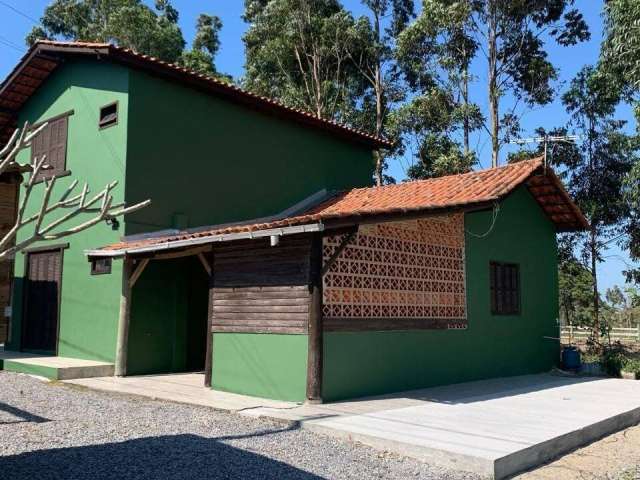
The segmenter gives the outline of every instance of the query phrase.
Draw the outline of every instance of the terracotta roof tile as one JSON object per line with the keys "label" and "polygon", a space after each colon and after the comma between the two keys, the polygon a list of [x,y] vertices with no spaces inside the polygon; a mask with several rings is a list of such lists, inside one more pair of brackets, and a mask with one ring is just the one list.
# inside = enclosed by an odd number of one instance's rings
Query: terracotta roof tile
{"label": "terracotta roof tile", "polygon": [[[252,93],[232,84],[131,50],[106,43],[82,42],[67,42],[40,40],[34,44],[0,86],[0,140],[10,135],[15,125],[11,112],[16,112],[58,65],[55,55],[92,55],[112,59],[142,69],[153,70],[156,74],[164,75],[181,82],[196,85],[207,90],[230,98],[242,103],[283,116],[307,125],[323,129],[369,145],[373,148],[389,147],[393,145],[386,140],[333,120],[322,118],[303,110],[286,106],[278,101]],[[38,73],[38,81],[34,84],[25,86],[26,76],[22,73],[25,68],[36,68]],[[30,93],[26,94],[24,88]],[[33,80],[33,75],[28,76]]]}
{"label": "terracotta roof tile", "polygon": [[[130,250],[192,239],[199,239],[234,233],[253,232],[321,222],[328,226],[339,220],[349,219],[355,223],[364,217],[398,215],[398,220],[406,213],[447,211],[458,208],[467,209],[497,202],[521,185],[526,183],[533,195],[559,229],[580,229],[589,226],[581,213],[573,203],[553,172],[544,168],[542,157],[497,168],[419,181],[407,182],[379,187],[359,188],[338,193],[297,215],[267,222],[255,223],[250,222],[239,224],[201,229],[195,231],[142,239],[128,240],[107,246],[101,250]],[[553,203],[546,202],[545,197],[553,197]],[[557,210],[559,204],[563,209]]]}

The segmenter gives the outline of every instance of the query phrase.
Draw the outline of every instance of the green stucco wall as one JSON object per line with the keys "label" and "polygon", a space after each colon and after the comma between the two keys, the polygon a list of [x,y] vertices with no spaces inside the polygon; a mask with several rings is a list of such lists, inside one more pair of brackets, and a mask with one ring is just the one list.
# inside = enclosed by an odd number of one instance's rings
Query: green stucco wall
{"label": "green stucco wall", "polygon": [[193,227],[253,218],[277,213],[323,189],[331,190],[371,185],[373,162],[371,149],[339,139],[326,133],[258,112],[249,108],[135,71],[131,71],[131,86],[126,197],[131,202],[151,197],[154,205],[132,215],[127,223],[127,233],[185,226]]}
{"label": "green stucco wall", "polygon": [[215,333],[213,337],[213,349],[214,355],[212,375],[212,388],[220,390],[260,397],[299,402],[305,400],[308,337],[303,335],[230,333]]}
{"label": "green stucco wall", "polygon": [[[131,71],[126,198],[129,203],[148,198],[152,199],[152,206],[130,216],[126,225],[128,235],[159,229],[193,227],[259,217],[277,213],[323,189],[332,190],[371,185],[373,162],[370,148],[335,138],[329,134],[287,121],[135,71]],[[304,400],[306,386],[306,336],[231,334],[215,334],[213,388],[278,399]],[[174,348],[162,331],[173,331],[174,325],[167,315],[182,308],[180,294],[166,294],[158,301],[158,290],[166,284],[171,292],[174,284],[173,271],[148,271],[135,287],[131,325],[140,324],[143,330],[154,327],[153,341],[132,330],[129,353],[130,373],[151,373],[155,371],[175,371]]]}
{"label": "green stucco wall", "polygon": [[[79,62],[68,60],[54,72],[20,112],[20,121],[38,122],[70,110],[75,112],[68,119],[67,169],[73,173],[60,179],[53,195],[54,200],[74,178],[88,183],[92,192],[97,193],[110,181],[117,180],[121,183],[114,191],[114,202],[122,202],[124,197],[124,180],[127,134],[128,88],[129,73],[127,69],[109,63],[91,62]],[[84,250],[119,240],[125,229],[121,221],[120,230],[114,231],[105,222],[72,237],[52,242],[56,244],[67,242],[71,245],[63,253],[63,274],[58,353],[63,356],[104,361],[114,361],[120,289],[121,262],[114,262],[112,275],[90,276],[90,270]],[[7,349],[20,349],[24,267],[25,255],[17,254],[15,265],[15,281],[11,335]],[[117,125],[103,130],[98,129],[99,107],[114,101],[119,101],[119,120]],[[43,184],[36,187],[28,213],[35,213],[39,205]],[[73,220],[75,225],[85,219],[81,216]],[[29,152],[21,153],[23,159],[28,158]],[[18,239],[27,234],[23,232]]]}
{"label": "green stucco wall", "polygon": [[[558,314],[557,257],[555,234],[553,226],[526,190],[522,188],[512,194],[503,202],[493,230],[485,238],[477,238],[469,233],[484,234],[491,225],[492,212],[478,212],[465,215],[468,330],[452,330],[340,333],[325,333],[324,338],[323,398],[328,401],[502,376],[508,376],[547,371],[558,361],[559,342],[544,337],[558,337],[557,318]],[[520,264],[521,294],[521,316],[494,316],[490,314],[489,263],[493,260]]]}
{"label": "green stucco wall", "polygon": [[150,262],[133,288],[128,356],[128,374],[132,375],[192,371],[203,371],[206,345],[206,326],[208,299],[208,277],[202,265],[195,256],[181,259]]}

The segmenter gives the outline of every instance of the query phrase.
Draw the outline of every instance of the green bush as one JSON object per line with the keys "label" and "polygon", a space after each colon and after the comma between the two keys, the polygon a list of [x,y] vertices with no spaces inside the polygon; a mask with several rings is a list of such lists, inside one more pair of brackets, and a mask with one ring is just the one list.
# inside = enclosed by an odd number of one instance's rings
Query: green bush
{"label": "green bush", "polygon": [[638,359],[627,359],[622,369],[626,372],[632,373],[635,374],[635,379],[640,379],[640,360]]}
{"label": "green bush", "polygon": [[608,375],[616,377],[621,377],[621,372],[628,360],[625,348],[619,343],[615,343],[615,344],[605,347],[601,359],[601,363],[603,368]]}

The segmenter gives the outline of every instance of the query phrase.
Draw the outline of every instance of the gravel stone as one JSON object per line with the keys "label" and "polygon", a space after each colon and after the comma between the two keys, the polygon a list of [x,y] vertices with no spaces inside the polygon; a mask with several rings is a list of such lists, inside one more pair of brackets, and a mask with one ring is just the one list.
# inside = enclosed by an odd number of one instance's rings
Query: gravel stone
{"label": "gravel stone", "polygon": [[299,429],[294,425],[247,417],[208,408],[89,390],[54,382],[46,383],[30,376],[0,371],[0,479],[72,480],[81,479],[181,479],[188,480],[211,479],[409,479],[470,480],[479,478],[472,474],[447,471],[422,462]]}

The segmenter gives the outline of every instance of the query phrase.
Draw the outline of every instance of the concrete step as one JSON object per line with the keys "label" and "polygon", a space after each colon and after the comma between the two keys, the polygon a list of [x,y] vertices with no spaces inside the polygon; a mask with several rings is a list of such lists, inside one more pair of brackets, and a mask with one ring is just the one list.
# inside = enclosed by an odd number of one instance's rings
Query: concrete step
{"label": "concrete step", "polygon": [[112,363],[55,356],[37,355],[20,352],[8,351],[0,350],[0,369],[22,373],[42,376],[54,380],[66,380],[84,378],[112,376],[114,373],[114,366]]}

